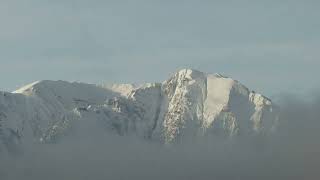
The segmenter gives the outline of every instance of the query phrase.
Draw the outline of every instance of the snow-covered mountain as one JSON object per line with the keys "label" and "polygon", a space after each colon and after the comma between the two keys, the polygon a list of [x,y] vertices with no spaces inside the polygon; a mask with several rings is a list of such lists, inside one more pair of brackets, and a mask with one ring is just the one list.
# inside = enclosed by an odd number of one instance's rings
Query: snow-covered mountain
{"label": "snow-covered mountain", "polygon": [[121,84],[117,85],[96,85],[80,83],[73,83],[62,81],[39,81],[23,87],[11,93],[0,92],[0,142],[9,148],[21,142],[41,142],[45,143],[57,141],[75,131],[85,134],[89,133],[84,127],[93,127],[108,133],[112,133],[124,136],[137,136],[145,139],[167,143],[179,142],[189,138],[211,136],[231,137],[244,135],[265,134],[271,133],[277,125],[277,110],[270,100],[262,95],[251,91],[236,80],[217,74],[206,74],[192,69],[182,69],[165,82],[140,85]]}

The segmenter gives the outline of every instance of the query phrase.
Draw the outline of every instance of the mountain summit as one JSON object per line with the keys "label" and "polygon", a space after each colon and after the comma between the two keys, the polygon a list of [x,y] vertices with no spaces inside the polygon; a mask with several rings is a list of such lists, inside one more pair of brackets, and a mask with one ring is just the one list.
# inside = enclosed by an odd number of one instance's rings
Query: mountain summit
{"label": "mountain summit", "polygon": [[275,129],[278,120],[276,109],[270,100],[262,95],[252,91],[237,81],[219,74],[208,74],[198,71],[184,68],[162,83],[151,83],[138,86],[128,84],[100,85],[60,81],[39,81],[21,88],[11,93],[4,92],[0,93],[0,142],[7,146],[21,142],[40,142],[45,143],[58,141],[76,131],[84,135],[89,132],[88,128],[94,128],[94,131],[117,134],[123,136],[136,136],[153,141],[165,143],[176,143],[192,138],[198,138],[214,136],[228,137],[241,136],[248,136],[271,133]]}

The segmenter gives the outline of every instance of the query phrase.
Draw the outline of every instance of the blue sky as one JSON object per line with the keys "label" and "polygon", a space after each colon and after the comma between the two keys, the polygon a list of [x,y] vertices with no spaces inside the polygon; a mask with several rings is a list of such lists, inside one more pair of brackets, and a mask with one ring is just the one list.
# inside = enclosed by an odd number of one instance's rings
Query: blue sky
{"label": "blue sky", "polygon": [[218,72],[237,79],[252,89],[259,91],[270,96],[281,92],[304,93],[320,88],[319,70],[320,64],[320,1],[316,0],[258,1],[243,1],[167,0],[134,0],[115,0],[111,1],[105,0],[0,0],[0,89],[10,91],[30,82],[43,79],[78,81],[93,83],[111,82],[132,82],[136,83],[162,81],[179,68],[192,68],[207,72]]}

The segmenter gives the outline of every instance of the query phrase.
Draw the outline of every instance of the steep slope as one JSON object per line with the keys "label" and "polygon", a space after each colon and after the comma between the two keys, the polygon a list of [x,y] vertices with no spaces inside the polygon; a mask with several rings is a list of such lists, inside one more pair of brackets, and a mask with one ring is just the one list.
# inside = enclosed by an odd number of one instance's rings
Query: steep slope
{"label": "steep slope", "polygon": [[195,136],[212,134],[222,136],[247,135],[257,133],[269,133],[275,128],[277,121],[277,113],[275,108],[269,99],[261,95],[254,92],[250,92],[248,88],[236,81],[218,74],[212,75],[189,69],[185,69],[178,72],[169,80],[163,83],[164,93],[168,100],[168,109],[163,121],[163,129],[166,142],[170,142],[185,139],[180,136],[190,138],[187,136]]}
{"label": "steep slope", "polygon": [[110,85],[95,85],[80,83],[71,83],[63,81],[39,81],[26,86],[12,93],[0,93],[0,137],[5,144],[15,144],[19,141],[27,143],[34,142],[40,142],[45,143],[54,142],[76,131],[90,135],[90,131],[78,127],[84,127],[93,124],[105,133],[115,133],[120,135],[135,136],[150,140],[167,143],[179,142],[195,137],[201,137],[210,135],[228,137],[243,135],[267,134],[273,131],[277,123],[277,110],[269,99],[259,94],[250,91],[245,86],[230,78],[224,77],[218,74],[212,75],[189,69],[183,69],[164,82],[136,86],[128,84]]}
{"label": "steep slope", "polygon": [[[23,132],[26,132],[28,127],[23,127],[26,123],[25,117],[29,116],[25,108],[27,107],[27,100],[24,96],[20,95],[14,95],[10,93],[4,92],[0,92],[0,151],[4,149],[4,147],[8,147],[11,151],[14,150],[16,145],[19,144],[19,140]],[[31,135],[27,133],[26,133],[26,138]]]}
{"label": "steep slope", "polygon": [[168,103],[167,107],[167,111],[164,118],[163,123],[165,142],[169,142],[174,141],[181,133],[185,136],[193,136],[197,134],[197,130],[201,127],[201,121],[203,118],[204,104],[207,94],[206,83],[206,77],[204,73],[197,71],[186,69],[187,70],[182,70],[177,73],[170,79],[163,84],[164,93],[166,96]]}

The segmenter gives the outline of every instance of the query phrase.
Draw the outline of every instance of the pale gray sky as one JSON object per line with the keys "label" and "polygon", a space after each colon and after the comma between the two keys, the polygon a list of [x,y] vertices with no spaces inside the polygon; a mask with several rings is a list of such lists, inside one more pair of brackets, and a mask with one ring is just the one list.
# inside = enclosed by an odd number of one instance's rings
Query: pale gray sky
{"label": "pale gray sky", "polygon": [[174,0],[134,0],[53,0],[0,0],[0,89],[10,91],[30,82],[43,79],[78,81],[93,83],[112,82],[145,82],[162,81],[178,69],[187,67],[207,72],[218,72],[239,80],[249,87],[270,96],[282,92],[305,93],[316,88],[320,88],[319,70],[320,64],[320,1],[316,0],[256,1]]}

